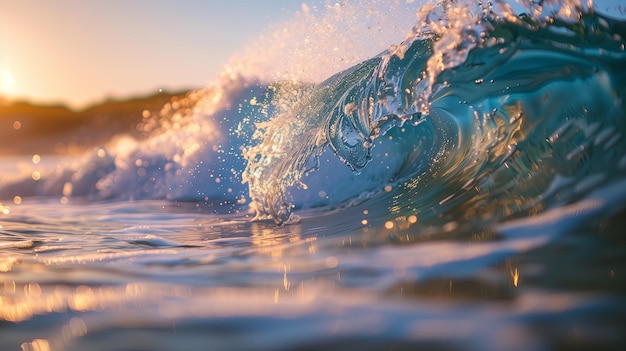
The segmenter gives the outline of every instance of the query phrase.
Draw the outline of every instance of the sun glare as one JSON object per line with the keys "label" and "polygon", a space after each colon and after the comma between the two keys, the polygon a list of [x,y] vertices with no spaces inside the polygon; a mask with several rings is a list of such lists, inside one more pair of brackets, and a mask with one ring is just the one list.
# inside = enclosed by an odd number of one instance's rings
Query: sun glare
{"label": "sun glare", "polygon": [[13,79],[11,73],[7,70],[4,70],[0,71],[0,93],[9,94],[11,93],[14,84],[13,83]]}

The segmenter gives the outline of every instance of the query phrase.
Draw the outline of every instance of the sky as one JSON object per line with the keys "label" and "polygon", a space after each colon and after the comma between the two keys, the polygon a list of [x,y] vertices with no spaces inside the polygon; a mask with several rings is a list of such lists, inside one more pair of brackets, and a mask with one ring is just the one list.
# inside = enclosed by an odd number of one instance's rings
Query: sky
{"label": "sky", "polygon": [[[296,12],[301,10],[303,1],[312,5],[323,4],[323,0],[179,0],[0,0],[0,97],[27,99],[43,103],[65,103],[77,109],[110,98],[118,98],[155,93],[160,89],[173,91],[192,88],[200,88],[215,80],[220,70],[236,52],[240,51],[268,31],[271,25],[277,25],[293,17]],[[621,0],[596,0],[596,7],[609,7],[622,9]]]}
{"label": "sky", "polygon": [[285,21],[301,8],[301,2],[290,0],[237,0],[233,1],[199,0],[172,1],[160,0],[38,0],[0,0],[0,96],[12,98],[25,98],[40,102],[60,102],[79,107],[110,97],[121,97],[153,93],[159,89],[174,90],[202,87],[215,78],[221,68],[235,52],[254,40],[273,23]]}

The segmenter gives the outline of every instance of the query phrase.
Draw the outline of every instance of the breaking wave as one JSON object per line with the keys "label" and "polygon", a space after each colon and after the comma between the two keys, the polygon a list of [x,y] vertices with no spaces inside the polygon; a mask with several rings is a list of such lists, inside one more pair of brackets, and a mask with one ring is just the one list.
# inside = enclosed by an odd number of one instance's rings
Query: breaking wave
{"label": "breaking wave", "polygon": [[[61,163],[39,180],[20,178],[1,188],[2,197],[43,195],[94,200],[119,199],[161,199],[202,203],[232,211],[256,210],[258,219],[270,218],[279,223],[298,221],[293,211],[302,208],[332,208],[354,205],[374,197],[390,211],[382,217],[416,215],[425,220],[446,221],[457,218],[498,221],[538,213],[549,207],[574,202],[601,186],[622,179],[626,171],[624,101],[626,72],[624,47],[625,23],[597,13],[591,5],[574,1],[531,2],[520,15],[505,1],[496,1],[495,7],[481,3],[442,2],[420,7],[416,4],[394,5],[396,13],[411,6],[418,17],[405,39],[367,60],[360,56],[377,48],[356,48],[364,27],[383,33],[372,37],[387,38],[399,33],[398,16],[375,14],[364,5],[335,5],[315,13],[305,5],[292,26],[301,30],[275,32],[308,45],[289,55],[267,43],[286,43],[285,37],[264,40],[269,55],[235,61],[223,71],[220,83],[168,104],[161,112],[147,117],[140,127],[149,136],[144,142],[121,136],[77,159]],[[351,31],[313,54],[313,44],[354,26]],[[330,68],[340,72],[319,83],[305,68],[309,64],[319,77]],[[270,61],[279,61],[280,68],[267,74]],[[351,62],[359,62],[348,68],[341,66]],[[352,22],[340,25],[348,17]]]}

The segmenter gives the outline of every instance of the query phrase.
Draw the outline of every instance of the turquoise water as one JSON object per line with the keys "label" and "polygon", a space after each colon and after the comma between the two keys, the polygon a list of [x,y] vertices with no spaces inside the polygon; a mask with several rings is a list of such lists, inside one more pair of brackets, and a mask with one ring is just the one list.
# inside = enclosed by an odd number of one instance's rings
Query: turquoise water
{"label": "turquoise water", "polygon": [[142,125],[148,135],[144,142],[123,136],[74,158],[53,159],[2,169],[0,219],[0,349],[45,350],[304,350],[455,349],[482,350],[621,349],[626,343],[624,333],[626,248],[623,234],[626,191],[625,89],[626,83],[625,23],[598,14],[577,2],[551,1],[527,9],[528,15],[516,16],[500,1],[495,8],[478,4],[427,5],[418,9],[418,21],[401,43],[387,43],[388,51],[314,82],[232,75],[218,86],[190,94],[185,103],[173,102]]}

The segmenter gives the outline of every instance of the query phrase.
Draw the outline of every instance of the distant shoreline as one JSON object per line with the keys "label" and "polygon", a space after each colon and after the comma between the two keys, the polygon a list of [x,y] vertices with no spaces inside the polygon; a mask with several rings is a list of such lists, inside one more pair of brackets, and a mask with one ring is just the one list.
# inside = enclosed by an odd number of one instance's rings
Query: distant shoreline
{"label": "distant shoreline", "polygon": [[184,98],[192,90],[184,90],[175,92],[161,91],[151,95],[130,97],[126,99],[111,98],[88,106],[79,110],[72,109],[62,104],[39,104],[19,100],[13,101],[0,98],[0,155],[17,155],[40,154],[67,155],[81,152],[87,149],[101,145],[116,135],[125,134],[140,138],[145,134],[136,127],[145,117],[142,113],[146,110],[152,113],[160,111],[165,104]]}

